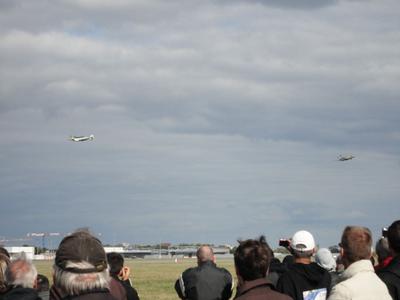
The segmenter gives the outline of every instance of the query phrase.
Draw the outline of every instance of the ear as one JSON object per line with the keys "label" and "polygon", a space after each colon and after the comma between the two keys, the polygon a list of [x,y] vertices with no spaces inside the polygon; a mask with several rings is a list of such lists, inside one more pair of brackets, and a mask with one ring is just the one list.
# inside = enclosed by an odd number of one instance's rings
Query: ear
{"label": "ear", "polygon": [[340,249],[340,256],[343,257],[344,257],[345,252],[343,248],[341,246]]}
{"label": "ear", "polygon": [[216,263],[216,256],[214,255],[212,260],[215,265]]}
{"label": "ear", "polygon": [[238,286],[241,286],[243,283],[243,279],[239,273],[237,268],[235,264],[235,271],[237,278],[238,282]]}

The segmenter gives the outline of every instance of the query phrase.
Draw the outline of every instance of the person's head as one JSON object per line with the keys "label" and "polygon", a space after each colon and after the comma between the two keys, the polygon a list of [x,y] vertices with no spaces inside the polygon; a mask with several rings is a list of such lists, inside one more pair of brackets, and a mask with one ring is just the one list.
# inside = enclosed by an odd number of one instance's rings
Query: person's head
{"label": "person's head", "polygon": [[396,256],[400,255],[400,220],[396,220],[398,221],[394,221],[388,229],[387,236],[389,244],[389,246],[395,256]]}
{"label": "person's head", "polygon": [[197,258],[198,265],[199,265],[208,261],[210,261],[215,262],[215,258],[213,250],[210,246],[206,245],[202,245],[204,246],[199,247],[196,254]]}
{"label": "person's head", "polygon": [[377,242],[375,247],[375,251],[378,258],[378,262],[381,263],[387,258],[390,256],[391,256],[391,250],[390,252],[388,240],[386,237],[381,237]]}
{"label": "person's head", "polygon": [[5,277],[8,285],[13,286],[20,286],[24,288],[35,288],[36,286],[37,271],[35,267],[32,262],[28,260],[24,257],[20,257],[10,263],[5,273]]}
{"label": "person's head", "polygon": [[341,254],[343,263],[346,268],[353,263],[360,260],[366,259],[370,259],[371,255],[372,237],[371,231],[367,227],[353,226],[347,226],[344,230],[342,235],[341,242]]}
{"label": "person's head", "polygon": [[118,253],[114,252],[112,252],[107,254],[107,260],[109,268],[109,271],[112,276],[117,276],[119,275],[124,264],[124,259],[122,255]]}
{"label": "person's head", "polygon": [[313,236],[310,232],[303,230],[299,231],[297,231],[293,236],[290,243],[290,248],[291,252],[295,258],[296,259],[300,258],[301,259],[310,259],[313,254],[314,254],[315,250],[315,241]]}
{"label": "person's head", "polygon": [[100,241],[96,238],[86,231],[77,231],[62,240],[56,253],[55,262],[53,266],[54,274],[54,282],[57,288],[68,295],[78,295],[94,289],[99,289],[108,288],[109,276],[105,251]]}
{"label": "person's head", "polygon": [[321,248],[316,252],[315,259],[316,263],[322,267],[323,268],[330,272],[332,272],[336,270],[336,262],[330,250],[326,248]]}
{"label": "person's head", "polygon": [[2,254],[8,257],[9,259],[10,257],[10,255],[6,248],[0,246],[0,254]]}
{"label": "person's head", "polygon": [[7,289],[7,285],[5,277],[6,270],[8,267],[10,263],[9,257],[8,257],[5,255],[0,253],[0,292],[2,292],[6,290]]}
{"label": "person's head", "polygon": [[36,290],[39,292],[49,291],[49,287],[50,287],[48,278],[45,275],[39,274],[37,276],[37,283]]}
{"label": "person's head", "polygon": [[236,250],[234,254],[234,259],[236,272],[238,276],[245,281],[249,281],[261,278],[264,278],[267,274],[270,263],[272,256],[272,251],[266,241],[264,236],[262,236],[258,239],[250,239],[243,241],[239,241],[239,245]]}

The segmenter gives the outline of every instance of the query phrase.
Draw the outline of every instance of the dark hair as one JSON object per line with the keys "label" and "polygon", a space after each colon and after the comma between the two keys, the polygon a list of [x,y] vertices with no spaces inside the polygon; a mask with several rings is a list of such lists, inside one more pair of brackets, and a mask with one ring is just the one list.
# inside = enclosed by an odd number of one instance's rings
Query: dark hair
{"label": "dark hair", "polygon": [[391,254],[389,247],[388,240],[386,237],[381,237],[377,242],[375,247],[375,251],[378,257],[378,262],[381,263],[388,257],[392,255]]}
{"label": "dark hair", "polygon": [[392,223],[388,229],[387,237],[388,239],[390,248],[397,254],[400,254],[400,220],[397,220]]}
{"label": "dark hair", "polygon": [[36,290],[39,292],[49,291],[49,282],[48,278],[44,275],[42,274],[38,274],[37,277],[37,285]]}
{"label": "dark hair", "polygon": [[238,241],[239,245],[234,254],[234,260],[236,268],[238,273],[243,279],[247,281],[254,280],[259,278],[263,278],[266,276],[272,255],[273,252],[266,241],[264,236],[260,236],[258,240],[249,239],[244,241]]}
{"label": "dark hair", "polygon": [[371,255],[372,237],[371,231],[367,227],[351,226],[347,226],[344,230],[342,235],[341,242],[341,246],[345,253],[344,261],[346,261],[349,265],[354,262],[364,259],[369,259]]}
{"label": "dark hair", "polygon": [[107,260],[109,267],[109,271],[111,275],[117,276],[120,272],[123,267],[124,261],[124,259],[122,255],[118,253],[114,252],[112,252],[107,254]]}
{"label": "dark hair", "polygon": [[6,248],[0,246],[0,254],[3,254],[9,258],[10,258],[10,255]]}

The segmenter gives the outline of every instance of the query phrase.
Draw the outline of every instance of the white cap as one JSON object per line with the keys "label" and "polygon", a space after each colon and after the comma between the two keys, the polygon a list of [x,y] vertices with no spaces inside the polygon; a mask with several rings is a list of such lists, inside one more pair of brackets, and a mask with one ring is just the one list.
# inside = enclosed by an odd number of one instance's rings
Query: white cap
{"label": "white cap", "polygon": [[318,265],[331,272],[331,271],[335,271],[336,267],[336,262],[330,250],[326,248],[322,248],[318,250],[315,256],[315,259]]}
{"label": "white cap", "polygon": [[315,242],[313,237],[311,233],[307,231],[303,230],[296,232],[293,236],[291,242],[291,247],[292,249],[300,252],[304,252],[313,250],[315,247]]}

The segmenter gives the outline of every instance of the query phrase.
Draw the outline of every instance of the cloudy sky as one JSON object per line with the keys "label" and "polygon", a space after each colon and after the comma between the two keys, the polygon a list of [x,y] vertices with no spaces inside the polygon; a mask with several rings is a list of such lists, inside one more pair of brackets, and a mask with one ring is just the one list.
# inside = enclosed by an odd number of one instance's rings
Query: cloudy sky
{"label": "cloudy sky", "polygon": [[[156,243],[160,241],[232,243],[238,238],[250,238],[264,233],[272,246],[277,246],[278,238],[291,236],[298,229],[310,230],[322,246],[338,243],[343,227],[348,224],[369,226],[377,239],[381,228],[400,218],[400,34],[400,1],[270,0],[113,0],[62,0],[54,1],[2,0],[0,6],[0,237],[10,239],[24,236],[29,232],[69,232],[77,227],[88,226],[107,242]],[[95,134],[95,141],[83,143],[68,142],[68,136]],[[339,162],[335,159],[340,153],[356,155],[353,161]]]}

